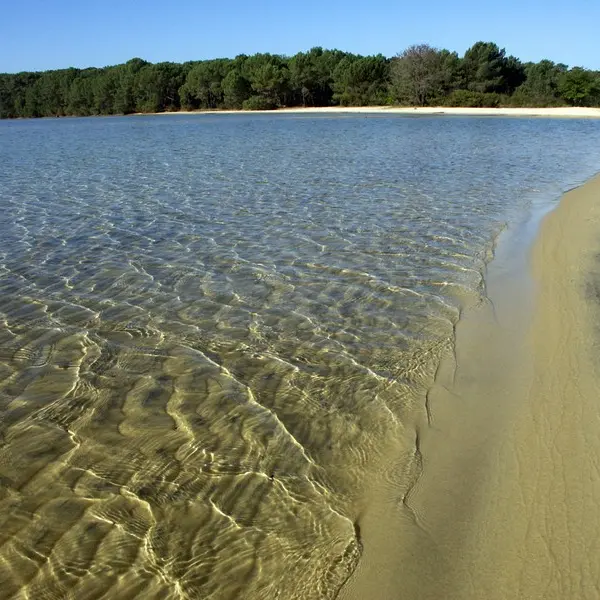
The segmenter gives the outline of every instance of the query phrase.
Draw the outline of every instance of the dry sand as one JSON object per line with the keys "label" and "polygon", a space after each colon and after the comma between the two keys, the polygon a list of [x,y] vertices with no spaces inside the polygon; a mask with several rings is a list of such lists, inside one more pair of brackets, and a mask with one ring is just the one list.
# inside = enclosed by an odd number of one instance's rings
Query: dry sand
{"label": "dry sand", "polygon": [[489,277],[491,304],[464,316],[457,330],[457,355],[446,360],[429,395],[432,423],[421,430],[417,447],[423,470],[408,495],[399,499],[389,492],[395,486],[374,482],[370,501],[359,519],[363,550],[361,562],[339,597],[356,599],[541,599],[600,599],[600,378],[597,355],[600,319],[600,177],[565,195],[558,208],[544,218],[528,258],[524,232],[516,232],[503,241]]}
{"label": "dry sand", "polygon": [[302,107],[286,108],[273,111],[255,111],[233,110],[205,111],[186,111],[155,113],[162,115],[195,114],[318,114],[341,113],[368,114],[428,115],[514,116],[527,117],[600,118],[600,108],[576,107],[541,108],[478,108],[456,107],[404,107],[373,106],[369,107]]}

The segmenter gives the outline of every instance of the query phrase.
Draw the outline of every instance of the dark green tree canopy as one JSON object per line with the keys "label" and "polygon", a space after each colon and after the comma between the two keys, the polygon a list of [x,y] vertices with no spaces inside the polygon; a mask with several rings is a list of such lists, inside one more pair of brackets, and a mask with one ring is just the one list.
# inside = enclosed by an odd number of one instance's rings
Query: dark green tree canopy
{"label": "dark green tree canopy", "polygon": [[229,60],[217,60],[197,63],[191,67],[187,75],[185,82],[179,89],[179,93],[182,106],[189,109],[205,108],[214,109],[222,105],[224,100],[223,82],[229,69]]}
{"label": "dark green tree canopy", "polygon": [[372,104],[382,104],[386,103],[388,95],[390,72],[390,61],[380,54],[375,56],[364,57],[352,55],[347,55],[337,65],[333,73],[333,100],[343,106],[358,106]]}
{"label": "dark green tree canopy", "polygon": [[268,109],[286,106],[318,106],[386,104],[420,105],[515,106],[600,106],[600,73],[578,67],[572,68],[546,60],[524,64],[493,42],[477,42],[460,58],[457,53],[423,44],[409,46],[392,59],[380,55],[364,56],[318,47],[288,57],[265,53],[226,59],[195,61],[178,64],[168,62],[153,64],[136,57],[123,64],[101,68],[52,70],[41,73],[0,74],[0,118],[118,114],[203,109]]}
{"label": "dark green tree canopy", "polygon": [[548,60],[543,60],[538,63],[527,63],[525,66],[525,80],[523,84],[516,89],[514,96],[515,100],[525,105],[536,106],[553,106],[561,104],[561,98],[559,90],[559,82],[561,75],[568,70],[566,65],[558,64]]}
{"label": "dark green tree canopy", "polygon": [[586,106],[597,105],[600,101],[600,79],[597,73],[590,72],[580,67],[575,67],[568,71],[561,73],[558,80],[558,90],[562,97],[570,104],[574,106]]}
{"label": "dark green tree canopy", "polygon": [[500,49],[495,43],[487,42],[478,42],[466,51],[463,60],[463,68],[467,89],[478,92],[511,93],[525,80],[525,71],[519,60],[511,56],[507,57],[504,49]]}

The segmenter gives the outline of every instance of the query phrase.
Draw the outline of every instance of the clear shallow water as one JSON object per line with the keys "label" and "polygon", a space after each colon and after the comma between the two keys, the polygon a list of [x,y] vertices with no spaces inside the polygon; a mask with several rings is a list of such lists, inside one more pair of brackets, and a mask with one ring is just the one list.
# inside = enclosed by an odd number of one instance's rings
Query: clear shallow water
{"label": "clear shallow water", "polygon": [[[489,118],[311,117],[257,116],[180,116],[0,122],[0,588],[6,597],[88,598],[333,598],[356,564],[362,551],[356,522],[369,477],[389,440],[427,425],[426,395],[441,355],[452,351],[454,327],[463,307],[485,301],[483,273],[495,240],[505,223],[516,223],[595,173],[600,163],[600,121]],[[391,493],[401,502],[420,468],[418,449],[410,448],[389,475]]]}

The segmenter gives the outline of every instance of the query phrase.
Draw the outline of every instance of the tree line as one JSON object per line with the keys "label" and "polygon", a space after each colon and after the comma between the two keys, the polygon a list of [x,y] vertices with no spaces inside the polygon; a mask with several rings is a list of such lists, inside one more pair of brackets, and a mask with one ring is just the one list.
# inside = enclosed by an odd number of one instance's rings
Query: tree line
{"label": "tree line", "polygon": [[365,56],[317,47],[290,57],[264,53],[227,59],[220,59],[179,63],[165,62],[152,64],[136,57],[124,64],[102,68],[68,69],[0,75],[0,118],[103,115],[203,109],[273,109],[286,106],[351,106],[384,105],[493,107],[502,106],[600,106],[600,72],[544,60],[537,63],[524,63],[492,42],[477,42],[460,57],[457,53],[423,44],[410,46],[392,59],[381,55]]}

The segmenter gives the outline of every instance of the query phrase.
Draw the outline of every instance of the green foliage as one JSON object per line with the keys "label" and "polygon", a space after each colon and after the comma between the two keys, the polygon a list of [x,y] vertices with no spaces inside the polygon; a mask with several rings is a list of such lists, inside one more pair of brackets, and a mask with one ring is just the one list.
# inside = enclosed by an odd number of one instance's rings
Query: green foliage
{"label": "green foliage", "polygon": [[502,98],[499,94],[493,92],[489,93],[480,92],[468,90],[454,90],[444,101],[442,105],[452,107],[470,107],[491,108],[495,108],[500,106]]}
{"label": "green foliage", "polygon": [[426,44],[411,46],[393,60],[391,68],[391,79],[393,95],[400,104],[425,106],[444,96],[455,87],[460,76],[460,63],[457,55],[444,50],[440,51]]}
{"label": "green foliage", "polygon": [[167,110],[176,110],[180,108],[179,89],[184,81],[184,73],[182,65],[174,63],[166,63],[149,64],[145,65],[135,74],[133,84],[133,93],[136,111],[141,112],[159,112]]}
{"label": "green foliage", "polygon": [[224,60],[213,60],[199,63],[192,67],[188,73],[185,82],[179,90],[182,105],[184,108],[191,109],[203,108],[214,109],[222,105],[224,100],[223,81],[226,75],[230,61]]}
{"label": "green foliage", "polygon": [[543,60],[538,63],[530,63],[525,65],[525,71],[526,79],[524,83],[516,89],[511,99],[512,106],[556,106],[561,104],[561,99],[558,87],[561,75],[567,70],[567,66],[560,64],[556,64],[548,60]]}
{"label": "green foliage", "polygon": [[292,95],[296,102],[305,106],[326,106],[332,104],[333,88],[333,75],[336,67],[347,54],[337,50],[324,50],[318,46],[305,53],[298,53],[288,61],[288,68],[290,75],[290,84]]}
{"label": "green foliage", "polygon": [[289,73],[286,60],[282,57],[276,55],[266,54],[256,54],[244,60],[243,67],[243,75],[250,83],[251,89],[258,95],[271,105],[276,107],[285,105],[289,88]]}
{"label": "green foliage", "polygon": [[579,67],[575,67],[570,70],[561,74],[558,83],[558,89],[562,97],[570,104],[574,106],[589,106],[598,102],[598,97],[600,94],[600,78],[597,74]]}
{"label": "green foliage", "polygon": [[69,92],[68,99],[68,105],[67,114],[72,115],[80,115],[84,116],[94,114],[95,99],[94,98],[94,87],[101,81],[96,76],[96,70],[87,70],[79,74],[81,75],[74,80]]}
{"label": "green foliage", "polygon": [[242,108],[244,102],[250,97],[251,91],[251,86],[249,81],[241,75],[240,69],[234,68],[229,71],[222,81],[223,99],[223,107],[231,109],[238,109]]}
{"label": "green foliage", "polygon": [[278,106],[273,100],[259,95],[254,95],[249,98],[242,103],[242,108],[245,110],[272,110],[277,108]]}
{"label": "green foliage", "polygon": [[492,42],[477,42],[460,57],[455,53],[424,44],[411,46],[391,60],[381,55],[363,56],[317,47],[290,57],[261,53],[249,56],[182,63],[149,63],[136,57],[124,64],[102,68],[53,70],[40,73],[0,74],[0,118],[119,114],[202,109],[237,109],[264,110],[287,106],[354,106],[399,103],[404,105],[493,106],[505,105],[518,106],[600,106],[600,74],[579,67],[572,68],[546,60],[524,64]]}
{"label": "green foliage", "polygon": [[505,49],[501,49],[494,43],[478,42],[466,51],[462,62],[463,70],[467,89],[478,92],[512,93],[525,79],[525,69],[518,59],[512,56],[506,57]]}
{"label": "green foliage", "polygon": [[108,69],[98,79],[93,87],[93,95],[94,99],[93,114],[113,114],[116,112],[115,107],[115,99],[120,86],[119,70],[114,69]]}
{"label": "green foliage", "polygon": [[333,100],[343,106],[358,106],[372,104],[384,104],[388,94],[390,71],[390,61],[381,55],[366,57],[347,55],[338,64],[333,73]]}

